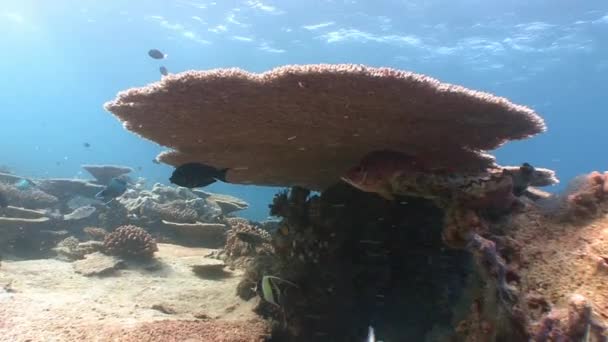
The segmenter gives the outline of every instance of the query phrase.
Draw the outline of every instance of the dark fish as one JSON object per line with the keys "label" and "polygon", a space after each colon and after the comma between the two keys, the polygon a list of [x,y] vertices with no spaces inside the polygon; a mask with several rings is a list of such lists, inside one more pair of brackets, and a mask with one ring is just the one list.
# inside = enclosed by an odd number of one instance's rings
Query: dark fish
{"label": "dark fish", "polygon": [[0,193],[0,208],[4,208],[8,206],[8,201],[5,195],[1,192]]}
{"label": "dark fish", "polygon": [[244,242],[255,245],[264,243],[266,240],[260,236],[256,234],[245,232],[237,232],[236,235],[237,238]]}
{"label": "dark fish", "polygon": [[90,143],[86,142],[84,142],[83,145],[85,148],[89,148],[91,146]]}
{"label": "dark fish", "polygon": [[99,199],[110,200],[117,197],[121,196],[125,192],[127,188],[127,182],[123,179],[114,177],[110,182],[104,189],[94,196]]}
{"label": "dark fish", "polygon": [[519,169],[519,173],[513,174],[513,191],[514,195],[518,197],[524,194],[529,186],[535,171],[534,167],[528,163],[523,163]]}
{"label": "dark fish", "polygon": [[152,58],[157,59],[163,59],[167,57],[167,55],[163,54],[160,50],[156,49],[152,49],[148,51],[148,55]]}
{"label": "dark fish", "polygon": [[176,168],[169,179],[171,183],[184,187],[190,188],[203,187],[211,184],[219,180],[226,183],[226,174],[229,169],[218,169],[212,166],[199,163],[186,163]]}
{"label": "dark fish", "polygon": [[161,75],[166,76],[168,75],[168,71],[166,67],[162,66],[159,69],[159,70],[161,74]]}

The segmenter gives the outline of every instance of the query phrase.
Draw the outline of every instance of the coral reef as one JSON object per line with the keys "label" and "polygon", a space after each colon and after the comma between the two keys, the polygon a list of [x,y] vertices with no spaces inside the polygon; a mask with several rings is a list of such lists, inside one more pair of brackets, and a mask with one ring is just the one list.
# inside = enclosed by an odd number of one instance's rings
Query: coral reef
{"label": "coral reef", "polygon": [[87,255],[92,253],[99,252],[104,250],[104,246],[102,242],[98,241],[94,241],[80,242],[77,238],[73,236],[69,236],[58,243],[53,249],[57,254],[60,258],[64,258],[68,260],[78,260],[82,259]]}
{"label": "coral reef", "polygon": [[569,191],[565,196],[565,208],[564,212],[567,216],[566,219],[575,220],[581,220],[595,218],[606,212],[602,206],[608,197],[608,172],[601,173],[596,171],[580,178],[571,184]]}
{"label": "coral reef", "polygon": [[82,165],[81,167],[91,174],[95,179],[95,183],[103,185],[109,184],[112,178],[119,177],[127,174],[133,171],[133,169],[129,167],[124,166],[108,165]]}
{"label": "coral reef", "polygon": [[[207,71],[193,71],[172,75],[146,87],[130,89],[119,93],[116,99],[106,104],[105,108],[123,122],[125,127],[139,135],[173,149],[156,157],[161,161],[175,166],[195,161],[221,168],[229,168],[228,180],[233,183],[287,186],[299,185],[314,190],[321,190],[337,182],[345,171],[370,152],[389,147],[396,151],[422,157],[429,168],[456,167],[460,169],[475,170],[491,166],[494,160],[482,151],[491,150],[510,140],[526,138],[546,130],[543,120],[529,108],[514,104],[503,98],[445,83],[423,75],[386,68],[376,68],[359,65],[320,65],[283,66],[261,74],[255,74],[236,69],[219,69]],[[173,120],[164,120],[166,113],[179,111],[181,115]],[[236,135],[215,133],[237,131]]]}
{"label": "coral reef", "polygon": [[13,185],[5,183],[0,183],[0,189],[9,204],[16,207],[20,207],[32,209],[44,209],[54,207],[58,202],[58,198],[40,189],[34,188],[23,190],[19,189]]}
{"label": "coral reef", "polygon": [[138,217],[145,217],[147,221],[158,221],[163,220],[180,223],[193,223],[198,221],[207,222],[214,222],[218,216],[222,214],[222,209],[215,203],[199,197],[191,191],[185,188],[173,188],[156,183],[150,191],[129,191],[119,200],[125,207],[129,214]]}
{"label": "coral reef", "polygon": [[131,225],[125,225],[117,228],[106,236],[103,243],[106,253],[121,256],[127,258],[140,258],[145,259],[152,258],[154,254],[158,249],[157,245],[152,236],[143,229],[139,227]]}
{"label": "coral reef", "polygon": [[400,201],[390,202],[372,194],[361,192],[343,183],[327,189],[319,196],[299,187],[278,193],[271,207],[271,213],[281,213],[283,219],[270,241],[276,254],[258,256],[248,264],[247,272],[237,291],[240,297],[246,299],[251,297],[254,288],[261,297],[260,283],[263,276],[272,275],[295,283],[299,287],[281,287],[280,308],[262,301],[258,309],[259,314],[277,319],[279,327],[273,336],[285,341],[340,340],[363,340],[370,324],[381,334],[383,340],[424,340],[429,331],[449,329],[453,320],[457,319],[449,308],[457,303],[473,270],[472,258],[466,251],[445,249],[443,245],[441,211],[428,200],[404,197]]}
{"label": "coral reef", "polygon": [[93,240],[99,241],[103,241],[108,233],[105,229],[97,227],[87,227],[83,228],[83,231],[87,236]]}
{"label": "coral reef", "polygon": [[84,197],[93,198],[99,191],[103,190],[104,186],[91,183],[87,181],[78,179],[71,179],[54,178],[50,179],[42,179],[37,182],[40,189],[64,201],[76,196],[80,196]]}
{"label": "coral reef", "polygon": [[247,220],[240,218],[226,218],[229,228],[227,235],[226,242],[223,250],[226,261],[233,265],[244,265],[248,261],[242,258],[253,257],[262,254],[268,254],[273,253],[273,249],[270,243],[272,238],[269,233],[253,225]]}
{"label": "coral reef", "polygon": [[221,194],[210,193],[205,191],[199,190],[193,190],[193,194],[194,193],[201,197],[209,201],[215,202],[221,209],[223,215],[228,215],[241,210],[247,209],[249,206],[249,204],[241,199],[232,196]]}

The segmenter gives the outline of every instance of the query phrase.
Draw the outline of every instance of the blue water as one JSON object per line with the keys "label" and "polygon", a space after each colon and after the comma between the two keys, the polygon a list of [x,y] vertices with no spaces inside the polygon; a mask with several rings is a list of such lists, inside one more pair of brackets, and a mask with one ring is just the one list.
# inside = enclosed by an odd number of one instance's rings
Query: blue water
{"label": "blue water", "polygon": [[[172,168],[151,161],[163,148],[124,130],[116,119],[102,108],[103,103],[112,99],[118,91],[160,80],[159,62],[146,56],[149,49],[158,48],[170,56],[162,63],[173,73],[185,70],[236,66],[252,71],[262,71],[284,64],[317,63],[361,63],[374,66],[390,66],[427,74],[444,81],[494,93],[535,109],[546,119],[550,131],[532,139],[511,143],[495,152],[501,164],[519,164],[524,161],[556,170],[563,183],[578,174],[608,168],[605,155],[608,145],[605,139],[608,126],[606,86],[608,75],[608,1],[533,0],[521,1],[474,0],[452,1],[254,1],[147,0],[65,1],[20,0],[0,2],[0,162],[21,174],[45,177],[86,177],[79,165],[86,163],[122,164],[142,168],[135,174],[154,182],[166,183]],[[247,200],[252,206],[242,214],[254,220],[267,217],[267,205],[276,189],[220,184],[213,184],[207,190],[231,194]]]}

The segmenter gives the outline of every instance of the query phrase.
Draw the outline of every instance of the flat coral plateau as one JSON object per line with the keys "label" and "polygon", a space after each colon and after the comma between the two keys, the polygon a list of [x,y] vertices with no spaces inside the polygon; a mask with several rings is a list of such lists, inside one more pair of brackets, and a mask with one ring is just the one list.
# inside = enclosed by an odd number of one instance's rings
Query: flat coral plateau
{"label": "flat coral plateau", "polygon": [[374,150],[389,149],[407,153],[423,159],[431,167],[447,167],[453,169],[477,169],[492,164],[493,158],[481,152],[491,150],[510,140],[526,138],[546,130],[543,120],[529,108],[513,104],[504,98],[440,82],[427,76],[386,68],[375,68],[358,65],[319,65],[282,66],[259,75],[236,69],[219,69],[207,71],[190,71],[165,77],[159,82],[119,93],[115,100],[106,104],[105,108],[121,120],[127,129],[174,150],[159,156],[160,161],[176,166],[188,162],[200,162],[222,168],[231,168],[227,179],[234,183],[286,186],[299,185],[318,191],[339,180],[345,170],[357,164],[362,157]]}
{"label": "flat coral plateau", "polygon": [[608,213],[602,217],[587,223],[576,225],[553,222],[543,218],[533,211],[524,215],[517,217],[512,235],[520,244],[520,254],[524,256],[526,265],[521,271],[521,288],[523,294],[537,294],[548,302],[565,308],[569,298],[573,294],[578,294],[587,298],[593,307],[593,312],[604,322],[608,322]]}
{"label": "flat coral plateau", "polygon": [[[254,301],[244,302],[237,297],[235,290],[241,276],[238,272],[221,281],[200,279],[189,268],[193,262],[205,263],[203,256],[211,250],[196,248],[188,248],[164,244],[159,244],[158,258],[162,267],[155,270],[147,270],[131,268],[119,271],[116,275],[102,278],[81,276],[75,273],[70,263],[49,259],[22,261],[2,261],[0,268],[0,341],[187,341],[231,341],[254,342],[263,341],[268,332],[266,324],[255,317],[251,309]],[[8,293],[2,287],[13,288]]]}

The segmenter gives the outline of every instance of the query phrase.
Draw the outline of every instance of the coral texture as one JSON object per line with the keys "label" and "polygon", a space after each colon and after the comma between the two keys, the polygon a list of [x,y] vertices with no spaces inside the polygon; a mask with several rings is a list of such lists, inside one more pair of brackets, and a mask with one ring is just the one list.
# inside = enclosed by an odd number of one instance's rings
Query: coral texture
{"label": "coral texture", "polygon": [[[511,103],[507,99],[445,83],[423,75],[386,68],[375,68],[358,65],[292,65],[277,68],[261,74],[254,74],[238,69],[225,69],[186,72],[165,77],[158,83],[121,92],[115,100],[106,104],[105,108],[117,116],[127,129],[174,150],[160,155],[158,159],[173,166],[189,162],[200,162],[220,168],[229,168],[228,181],[235,183],[290,186],[298,185],[312,189],[322,189],[339,180],[342,173],[371,151],[388,148],[424,158],[431,167],[457,166],[476,170],[493,164],[493,158],[482,153],[510,140],[526,138],[546,130],[543,120],[531,109]],[[235,132],[222,134],[216,132]]]}
{"label": "coral texture", "polygon": [[34,209],[44,209],[52,207],[58,203],[58,198],[41,190],[34,188],[26,190],[19,190],[13,185],[0,182],[0,191],[4,196],[8,204],[13,206]]}
{"label": "coral texture", "polygon": [[112,178],[117,177],[128,174],[134,170],[129,167],[110,165],[82,165],[82,168],[92,175],[95,179],[96,183],[105,185],[109,184]]}
{"label": "coral texture", "polygon": [[109,254],[118,255],[123,257],[140,258],[151,258],[158,249],[155,241],[152,236],[143,229],[139,227],[131,225],[125,225],[118,228],[106,236],[104,240],[104,245],[105,251]]}
{"label": "coral texture", "polygon": [[227,221],[230,227],[227,234],[226,244],[224,248],[227,257],[233,260],[240,257],[247,256],[254,256],[263,250],[273,250],[270,245],[271,237],[269,233],[257,227],[250,224],[247,220],[239,218],[229,218]]}
{"label": "coral texture", "polygon": [[103,241],[108,233],[105,229],[97,227],[85,227],[84,229],[83,227],[83,232],[88,235],[91,239]]}

